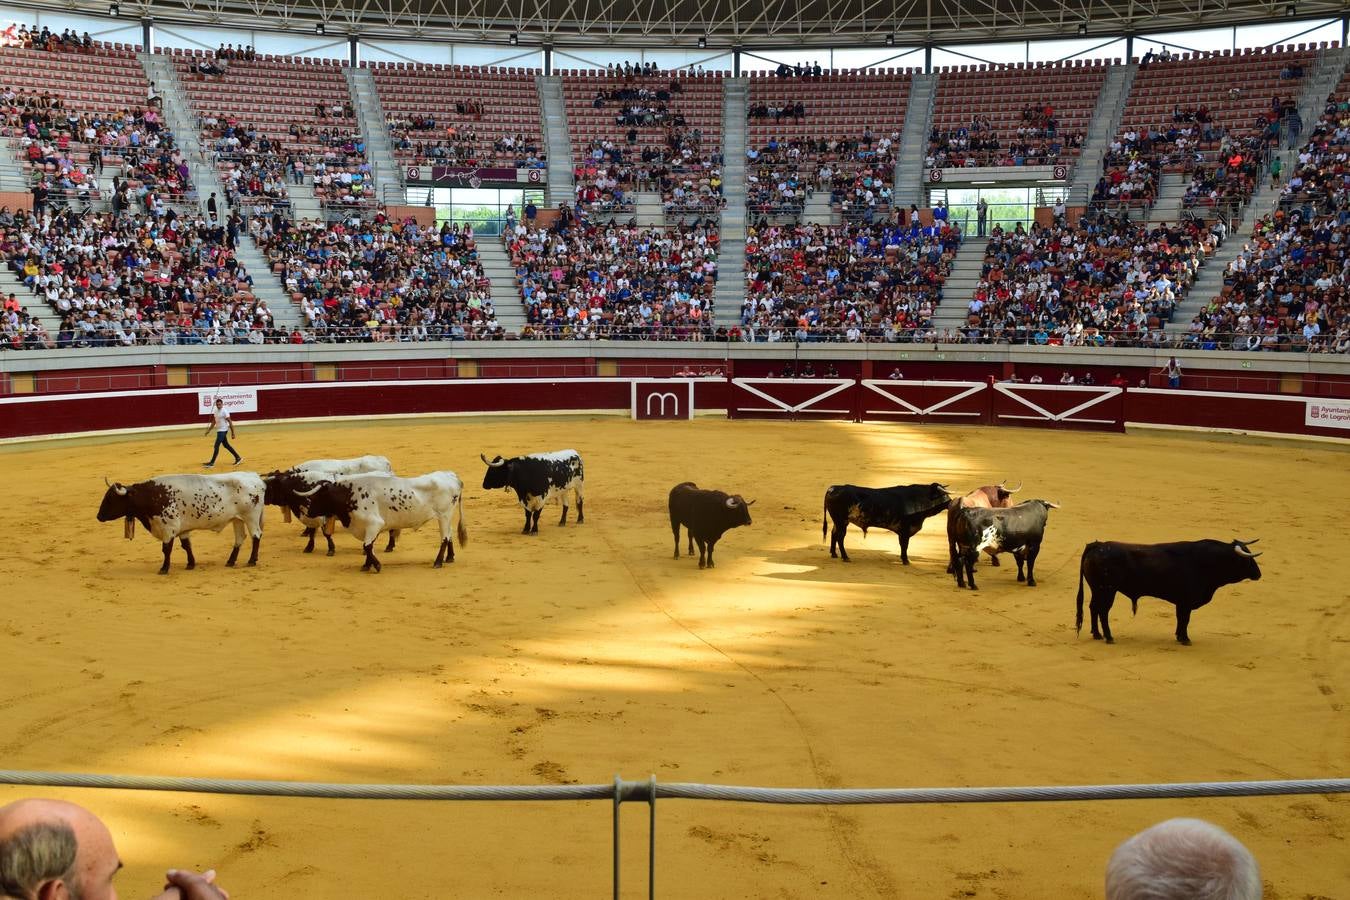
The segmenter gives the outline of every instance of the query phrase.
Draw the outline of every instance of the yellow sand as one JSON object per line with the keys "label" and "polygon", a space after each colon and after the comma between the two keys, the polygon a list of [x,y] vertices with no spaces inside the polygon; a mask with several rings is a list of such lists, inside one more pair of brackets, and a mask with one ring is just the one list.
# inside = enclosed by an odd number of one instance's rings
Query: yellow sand
{"label": "yellow sand", "polygon": [[[355,540],[340,534],[338,557],[303,556],[297,528],[269,511],[260,569],[226,569],[227,535],[197,536],[198,570],[158,578],[159,546],[143,532],[128,544],[120,524],[94,521],[106,473],[123,480],[195,468],[210,439],[181,433],[12,448],[0,455],[5,477],[0,764],[9,768],[325,781],[523,784],[640,778],[778,786],[946,786],[1257,779],[1350,775],[1350,608],[1347,598],[1347,453],[1333,448],[1175,437],[1083,435],[1040,431],[739,422],[637,423],[612,419],[439,420],[239,429],[247,466],[263,469],[315,457],[386,453],[403,474],[449,467],[464,477],[470,542],[450,568],[434,571],[435,527],[407,535],[378,576],[361,574]],[[1205,801],[831,808],[664,802],[659,805],[658,895],[667,898],[751,897],[1084,898],[1099,896],[1104,862],[1120,838],[1173,814],[1201,815],[1223,824],[1257,852],[1272,898],[1350,897],[1350,796]],[[5,789],[0,800],[39,793],[74,798],[109,821],[124,855],[123,897],[147,896],[164,866],[216,867],[236,898],[603,897],[609,889],[609,806],[603,803],[455,805]],[[947,481],[966,488],[1006,477],[1027,482],[1022,496],[1056,500],[1034,590],[1015,584],[1012,567],[979,569],[981,592],[960,592],[946,574],[942,521],[930,520],[904,569],[891,533],[850,531],[851,566],[829,558],[821,536],[821,497],[827,484]],[[1135,620],[1122,599],[1114,613],[1115,647],[1074,635],[1077,558],[1088,539],[1152,541],[1205,537],[1262,538],[1264,580],[1227,588],[1191,621],[1192,648],[1174,643],[1172,606],[1145,599]],[[545,511],[538,537],[522,537],[515,498],[482,491],[479,451],[510,453],[577,447],[587,460],[587,524],[559,530],[556,506]],[[683,479],[756,497],[754,526],[727,534],[712,572],[672,558],[665,493]],[[646,807],[624,813],[626,896],[645,895]]]}

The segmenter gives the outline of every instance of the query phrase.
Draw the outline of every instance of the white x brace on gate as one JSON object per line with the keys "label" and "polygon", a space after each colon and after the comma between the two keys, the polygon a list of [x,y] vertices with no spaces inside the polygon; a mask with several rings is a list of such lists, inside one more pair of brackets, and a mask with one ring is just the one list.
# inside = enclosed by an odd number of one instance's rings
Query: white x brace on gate
{"label": "white x brace on gate", "polygon": [[[1082,412],[1122,393],[1121,387],[1107,386],[996,383],[992,386],[997,392],[1013,399],[1034,414],[995,413],[995,419],[1007,419],[1113,425],[1118,424],[1118,419],[1087,418],[1077,416]],[[1055,394],[1084,394],[1089,396],[1084,401],[1066,410],[1056,413],[1048,410],[1023,393],[1034,395],[1038,393]]]}
{"label": "white x brace on gate", "polygon": [[[753,377],[749,378],[732,378],[732,384],[772,404],[766,407],[756,407],[736,406],[738,412],[784,414],[791,415],[803,412],[836,415],[850,414],[852,409],[823,408],[816,405],[850,388],[857,382],[850,378],[827,378],[785,379]],[[823,388],[805,400],[794,403],[775,396],[770,392],[760,388],[768,388],[774,385],[804,385],[819,386]]]}
{"label": "white x brace on gate", "polygon": [[[930,416],[982,418],[982,412],[975,410],[947,410],[948,407],[982,391],[988,386],[985,382],[965,381],[910,381],[883,379],[865,379],[860,382],[864,388],[890,402],[891,406],[875,409],[868,407],[863,410],[864,418],[872,416],[902,416],[909,417]],[[900,395],[906,393],[914,394],[922,390],[931,394],[931,389],[951,389],[953,393],[941,400],[921,406]]]}

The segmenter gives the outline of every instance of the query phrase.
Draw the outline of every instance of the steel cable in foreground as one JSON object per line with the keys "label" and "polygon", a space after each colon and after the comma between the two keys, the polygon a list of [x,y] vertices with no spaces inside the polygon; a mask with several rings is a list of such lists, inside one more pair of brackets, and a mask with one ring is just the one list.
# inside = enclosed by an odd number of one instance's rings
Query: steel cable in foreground
{"label": "steel cable in foreground", "polygon": [[658,783],[654,776],[644,781],[627,781],[617,776],[611,784],[573,785],[450,785],[362,784],[220,779],[0,770],[0,784],[31,786],[334,799],[446,801],[530,802],[607,800],[613,803],[613,893],[618,899],[620,884],[620,845],[619,812],[624,801],[649,804],[648,896],[655,897],[655,808],[657,799],[812,805],[989,803],[1054,802],[1350,793],[1350,778],[1191,783],[1010,787],[830,789],[729,786],[694,783]]}

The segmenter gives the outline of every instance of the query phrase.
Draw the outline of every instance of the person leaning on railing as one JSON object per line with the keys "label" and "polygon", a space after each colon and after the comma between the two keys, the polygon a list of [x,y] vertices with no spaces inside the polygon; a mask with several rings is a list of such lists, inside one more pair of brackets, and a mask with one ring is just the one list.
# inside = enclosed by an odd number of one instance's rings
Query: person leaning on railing
{"label": "person leaning on railing", "polygon": [[[0,807],[0,897],[4,900],[114,900],[117,896],[114,880],[123,866],[108,827],[91,812],[74,804],[58,800],[26,799]],[[215,884],[215,871],[200,873],[172,868],[166,872],[164,888],[152,900],[229,900],[229,893]]]}
{"label": "person leaning on railing", "polygon": [[1175,818],[1156,825],[1128,839],[1115,850],[1108,864],[1105,882],[1106,900],[1260,900],[1263,895],[1259,866],[1250,851],[1228,832],[1201,819]]}

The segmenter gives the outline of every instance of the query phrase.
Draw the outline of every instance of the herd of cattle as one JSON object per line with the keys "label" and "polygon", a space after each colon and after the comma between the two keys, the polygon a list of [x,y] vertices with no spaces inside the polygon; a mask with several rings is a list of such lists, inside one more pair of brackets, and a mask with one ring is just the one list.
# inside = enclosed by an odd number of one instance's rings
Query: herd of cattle
{"label": "herd of cattle", "polygon": [[[125,538],[132,539],[137,522],[162,543],[163,561],[159,574],[168,574],[174,539],[179,541],[190,569],[196,567],[189,534],[198,530],[220,531],[233,524],[235,543],[226,565],[234,567],[246,535],[252,539],[248,566],[258,563],[265,505],[281,507],[283,521],[300,520],[308,554],[322,532],[330,557],[336,552],[332,536],[338,523],[361,541],[365,556],[362,571],[382,570],[374,551],[379,534],[389,533],[384,553],[394,550],[400,533],[436,520],[441,535],[434,567],[455,561],[454,541],[467,544],[462,482],[454,472],[440,471],[410,478],[396,476],[387,457],[366,456],[347,460],[315,460],[264,475],[249,473],[161,476],[133,484],[109,483],[98,513],[98,521],[124,520]],[[1012,553],[1017,565],[1017,581],[1035,587],[1035,565],[1054,503],[1039,499],[1013,502],[1019,488],[1000,483],[953,496],[946,484],[934,483],[878,488],[834,484],[825,492],[822,537],[830,536],[830,557],[850,561],[844,542],[849,525],[888,530],[898,534],[902,563],[909,566],[908,543],[930,516],[947,514],[948,570],[959,586],[976,590],[975,565],[982,552],[997,567],[1000,553]],[[1249,541],[1202,540],[1149,545],[1112,542],[1089,542],[1081,556],[1076,623],[1081,632],[1085,582],[1091,593],[1089,608],[1092,638],[1113,642],[1108,616],[1117,594],[1128,596],[1136,612],[1139,597],[1154,596],[1176,605],[1176,640],[1187,645],[1190,613],[1208,603],[1220,586],[1262,577]],[[482,488],[513,491],[524,513],[523,535],[536,533],[543,506],[556,496],[562,503],[560,526],[567,524],[570,496],[576,504],[576,524],[584,523],[582,459],[575,449],[508,458],[481,456],[487,467]],[[689,556],[697,543],[700,569],[714,567],[714,546],[728,530],[751,524],[750,500],[684,482],[671,489],[668,504],[676,560],[680,557],[681,527],[687,531]]]}

